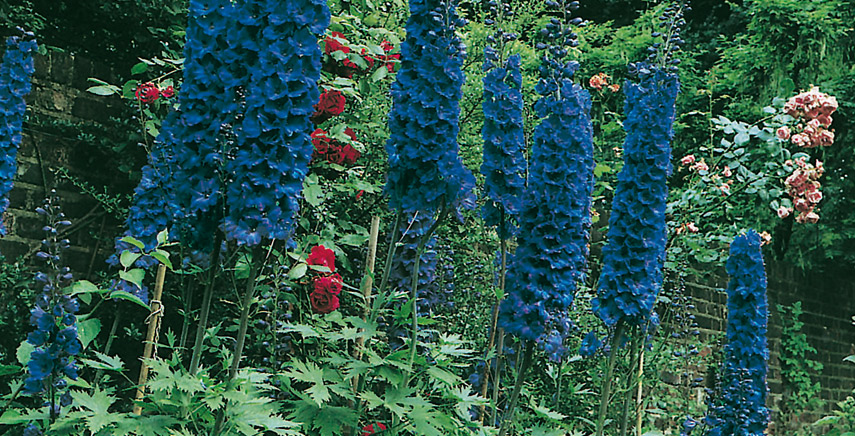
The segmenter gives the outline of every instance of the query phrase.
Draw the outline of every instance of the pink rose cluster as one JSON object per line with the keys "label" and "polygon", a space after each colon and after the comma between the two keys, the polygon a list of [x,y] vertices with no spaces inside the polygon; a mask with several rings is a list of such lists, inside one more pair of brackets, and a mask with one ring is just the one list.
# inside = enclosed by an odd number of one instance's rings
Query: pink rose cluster
{"label": "pink rose cluster", "polygon": [[824,172],[823,163],[817,160],[815,165],[811,164],[803,158],[785,162],[786,166],[794,166],[793,173],[785,179],[788,195],[793,199],[793,209],[782,206],[777,210],[778,217],[784,219],[794,210],[799,213],[796,217],[797,223],[815,223],[820,219],[815,209],[823,197],[819,180]]}
{"label": "pink rose cluster", "polygon": [[835,97],[820,92],[818,87],[813,87],[808,91],[803,92],[789,99],[784,106],[785,113],[799,120],[799,122],[795,127],[795,132],[787,126],[783,126],[777,129],[776,136],[783,141],[788,140],[798,147],[809,148],[832,145],[834,141],[834,131],[828,129],[833,121],[831,116],[838,107],[838,103]]}

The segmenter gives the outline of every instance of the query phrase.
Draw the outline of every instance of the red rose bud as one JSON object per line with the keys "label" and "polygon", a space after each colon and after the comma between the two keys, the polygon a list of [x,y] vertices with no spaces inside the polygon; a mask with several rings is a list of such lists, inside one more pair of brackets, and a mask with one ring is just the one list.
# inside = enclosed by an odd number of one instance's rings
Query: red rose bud
{"label": "red rose bud", "polygon": [[135,97],[143,103],[150,103],[155,101],[160,97],[160,92],[158,88],[153,82],[147,82],[139,85],[135,92]]}
{"label": "red rose bud", "polygon": [[369,436],[377,434],[379,432],[387,430],[387,428],[384,424],[380,423],[377,423],[368,425],[362,428],[362,436]]}
{"label": "red rose bud", "polygon": [[166,88],[160,91],[161,96],[165,98],[172,98],[174,95],[174,90],[173,86],[167,86]]}

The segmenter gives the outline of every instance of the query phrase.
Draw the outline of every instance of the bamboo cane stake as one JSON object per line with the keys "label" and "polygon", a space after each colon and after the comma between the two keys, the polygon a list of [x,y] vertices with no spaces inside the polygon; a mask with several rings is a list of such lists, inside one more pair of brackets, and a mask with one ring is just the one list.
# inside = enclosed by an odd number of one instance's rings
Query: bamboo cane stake
{"label": "bamboo cane stake", "polygon": [[133,409],[133,414],[140,415],[142,411],[141,402],[144,396],[145,386],[148,376],[149,368],[146,361],[154,356],[155,352],[156,338],[160,325],[160,319],[163,313],[163,305],[161,300],[165,277],[166,269],[166,265],[160,264],[157,271],[153,298],[150,301],[151,312],[147,320],[148,328],[138,385],[135,400],[135,405]]}

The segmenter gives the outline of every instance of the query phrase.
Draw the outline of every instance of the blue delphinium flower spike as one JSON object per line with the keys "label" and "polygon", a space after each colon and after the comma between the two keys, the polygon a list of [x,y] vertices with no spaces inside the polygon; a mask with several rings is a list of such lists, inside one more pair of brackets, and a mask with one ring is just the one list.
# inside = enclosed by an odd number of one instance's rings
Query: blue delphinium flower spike
{"label": "blue delphinium flower spike", "polygon": [[[7,39],[5,52],[0,67],[0,157],[0,212],[1,216],[9,206],[8,196],[12,188],[17,169],[17,152],[22,140],[22,129],[26,108],[24,97],[32,90],[31,77],[34,71],[33,53],[38,49],[31,33],[25,33],[23,37],[12,36]],[[7,230],[0,219],[0,236],[5,235]]]}
{"label": "blue delphinium flower spike", "polygon": [[732,242],[726,268],[730,278],[727,290],[728,302],[727,340],[719,396],[712,404],[706,418],[707,425],[710,429],[706,434],[710,436],[740,435],[751,436],[763,435],[769,421],[769,412],[766,407],[767,387],[766,381],[768,356],[767,331],[768,307],[766,289],[767,284],[759,234],[752,230],[738,237]]}
{"label": "blue delphinium flower spike", "polygon": [[401,66],[391,90],[393,104],[389,121],[390,137],[386,144],[389,166],[385,188],[391,208],[411,212],[430,213],[437,210],[442,202],[449,207],[459,197],[474,186],[474,178],[458,158],[459,106],[464,78],[462,68],[465,52],[463,43],[454,31],[465,23],[456,14],[457,0],[410,0],[409,5],[411,14],[406,24],[407,36],[401,47]]}
{"label": "blue delphinium flower spike", "polygon": [[[628,81],[624,86],[626,97],[625,110],[627,118],[623,125],[627,133],[624,145],[624,165],[619,175],[609,222],[608,243],[603,250],[603,267],[599,281],[598,296],[592,300],[592,309],[606,325],[612,327],[622,322],[631,326],[645,326],[651,323],[653,306],[662,284],[667,231],[665,212],[668,192],[667,179],[672,169],[670,162],[676,99],[679,89],[676,65],[672,54],[680,47],[674,40],[679,33],[684,8],[680,4],[670,5],[662,23],[666,43],[655,43],[647,60],[629,67],[638,78],[638,84]],[[661,37],[662,33],[656,32],[653,37]]]}
{"label": "blue delphinium flower spike", "polygon": [[[487,73],[483,79],[484,92],[483,99],[484,124],[482,130],[482,136],[484,141],[481,173],[485,176],[484,189],[488,201],[484,204],[483,213],[485,224],[493,226],[502,226],[499,230],[500,237],[507,238],[513,235],[521,206],[522,195],[525,185],[525,163],[524,151],[525,147],[523,115],[522,77],[520,71],[520,55],[512,55],[506,61],[503,57],[505,44],[516,39],[518,35],[498,30],[488,38],[488,44],[485,48],[484,69]],[[510,5],[505,3],[503,12],[491,5],[491,13],[503,17],[510,13]]]}
{"label": "blue delphinium flower spike", "polygon": [[587,246],[591,221],[591,196],[593,188],[593,132],[590,116],[591,102],[590,93],[571,81],[579,63],[562,61],[570,48],[578,43],[566,23],[556,20],[547,25],[545,34],[552,42],[540,68],[541,78],[535,89],[542,96],[534,108],[543,120],[535,129],[530,161],[530,175],[520,215],[519,247],[510,259],[506,285],[508,297],[500,303],[499,324],[505,331],[522,339],[538,341],[553,357],[561,357],[563,340],[569,326],[566,314],[574,298],[577,284],[584,276],[588,251]]}
{"label": "blue delphinium flower spike", "polygon": [[239,17],[242,35],[238,41],[245,52],[244,61],[248,76],[243,117],[237,126],[234,158],[227,160],[225,168],[232,179],[226,189],[228,211],[222,226],[227,239],[236,241],[239,245],[256,246],[265,238],[288,240],[298,208],[304,180],[313,148],[310,135],[314,129],[310,117],[314,112],[313,106],[319,99],[318,82],[321,69],[321,53],[317,40],[329,24],[330,13],[325,0],[257,0],[245,2]]}

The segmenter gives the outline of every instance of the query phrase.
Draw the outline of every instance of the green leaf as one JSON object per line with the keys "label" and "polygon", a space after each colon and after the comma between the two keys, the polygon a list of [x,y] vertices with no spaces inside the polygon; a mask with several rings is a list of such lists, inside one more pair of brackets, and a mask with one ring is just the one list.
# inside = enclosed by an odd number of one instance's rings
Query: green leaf
{"label": "green leaf", "polygon": [[115,371],[122,371],[124,368],[124,363],[118,356],[112,357],[94,350],[94,353],[98,360],[94,360],[83,358],[79,358],[82,362],[86,363],[89,367],[102,370]]}
{"label": "green leaf", "polygon": [[145,270],[138,268],[127,271],[119,271],[119,277],[124,280],[135,285],[141,289],[143,280],[145,275]]}
{"label": "green leaf", "polygon": [[305,263],[298,263],[288,271],[288,278],[292,280],[298,280],[306,275],[309,266]]}
{"label": "green leaf", "polygon": [[101,330],[101,323],[99,319],[95,318],[92,318],[82,321],[77,322],[78,333],[78,337],[81,343],[83,349],[86,349],[91,342],[97,337]]}
{"label": "green leaf", "polygon": [[122,237],[119,241],[127,243],[136,247],[142,250],[145,246],[144,243],[135,238],[128,236]]}
{"label": "green leaf", "polygon": [[129,268],[133,265],[135,261],[142,257],[142,253],[135,253],[128,251],[123,251],[120,256],[120,262],[123,267]]}
{"label": "green leaf", "polygon": [[148,70],[148,66],[145,62],[141,62],[136,64],[131,68],[131,74],[134,75],[140,74],[145,72]]}
{"label": "green leaf", "polygon": [[290,378],[309,383],[311,385],[303,391],[310,396],[312,401],[320,407],[326,402],[330,400],[331,396],[327,387],[324,383],[324,377],[323,370],[317,366],[314,362],[307,362],[295,361],[291,369],[285,371],[284,374]]}
{"label": "green leaf", "polygon": [[98,293],[102,293],[104,292],[91,282],[86,280],[77,280],[72,286],[70,295],[73,296],[80,294]]}
{"label": "green leaf", "polygon": [[388,76],[388,69],[385,67],[380,67],[382,68],[377,68],[373,74],[371,76],[371,81],[376,82],[382,80]]}
{"label": "green leaf", "polygon": [[162,245],[167,243],[168,241],[168,229],[164,229],[157,234],[156,239],[158,245]]}
{"label": "green leaf", "polygon": [[13,365],[0,365],[0,377],[12,374],[18,374],[23,369],[21,366]]}
{"label": "green leaf", "polygon": [[25,340],[20,345],[16,351],[16,357],[18,361],[22,366],[26,366],[30,360],[31,353],[37,348]]}
{"label": "green leaf", "polygon": [[142,307],[147,308],[145,309],[150,309],[150,307],[138,297],[125,291],[116,290],[109,294],[109,298],[120,299],[130,301],[137,304]]}
{"label": "green leaf", "polygon": [[87,89],[86,91],[93,94],[103,96],[108,96],[120,93],[120,89],[116,86],[112,85],[100,85],[98,86],[93,86]]}
{"label": "green leaf", "polygon": [[851,355],[844,358],[843,361],[848,362],[855,364],[855,355]]}
{"label": "green leaf", "polygon": [[594,174],[596,178],[600,178],[603,174],[607,174],[612,172],[614,170],[609,166],[607,165],[602,163],[598,163],[595,168],[594,170]]}
{"label": "green leaf", "polygon": [[368,240],[369,236],[360,234],[351,234],[345,236],[340,239],[341,244],[353,246],[360,246],[364,244]]}
{"label": "green leaf", "polygon": [[316,207],[323,203],[325,195],[321,186],[318,182],[317,176],[310,175],[305,180],[303,186],[303,195],[307,202],[314,207]]}
{"label": "green leaf", "polygon": [[164,250],[158,249],[149,254],[159,262],[167,267],[168,269],[173,270],[173,265],[169,258],[169,253]]}

